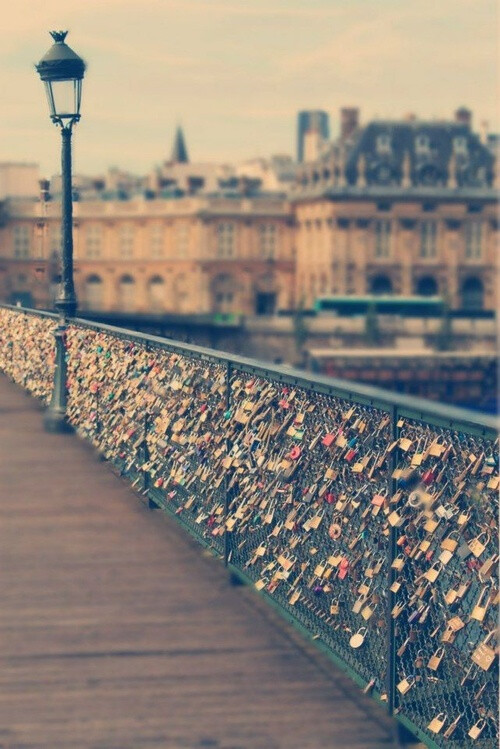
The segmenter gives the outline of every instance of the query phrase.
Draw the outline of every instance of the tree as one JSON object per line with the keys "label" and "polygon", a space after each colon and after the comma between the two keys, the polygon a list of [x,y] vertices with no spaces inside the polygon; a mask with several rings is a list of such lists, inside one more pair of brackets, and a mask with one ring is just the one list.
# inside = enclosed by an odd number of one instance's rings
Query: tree
{"label": "tree", "polygon": [[435,346],[438,351],[449,351],[452,347],[452,326],[449,303],[445,296],[443,303],[440,326],[435,339]]}
{"label": "tree", "polygon": [[301,363],[304,358],[304,347],[308,337],[309,332],[305,317],[304,302],[303,296],[301,298],[293,316],[293,332],[296,351]]}
{"label": "tree", "polygon": [[376,345],[380,343],[380,333],[376,308],[375,304],[371,302],[368,307],[365,319],[365,340],[368,345]]}

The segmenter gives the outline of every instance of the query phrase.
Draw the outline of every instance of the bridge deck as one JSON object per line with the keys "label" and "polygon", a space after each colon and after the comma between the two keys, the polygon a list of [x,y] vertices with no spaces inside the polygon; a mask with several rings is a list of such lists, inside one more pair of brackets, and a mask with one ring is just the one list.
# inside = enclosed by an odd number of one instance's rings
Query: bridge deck
{"label": "bridge deck", "polygon": [[380,710],[344,676],[301,640],[248,589],[231,587],[220,563],[207,558],[173,521],[147,510],[132,491],[75,436],[46,435],[41,428],[41,413],[35,402],[4,378],[0,377],[0,741],[1,749],[50,748],[140,749],[152,746],[169,748],[266,749],[376,748],[391,745],[391,724]]}

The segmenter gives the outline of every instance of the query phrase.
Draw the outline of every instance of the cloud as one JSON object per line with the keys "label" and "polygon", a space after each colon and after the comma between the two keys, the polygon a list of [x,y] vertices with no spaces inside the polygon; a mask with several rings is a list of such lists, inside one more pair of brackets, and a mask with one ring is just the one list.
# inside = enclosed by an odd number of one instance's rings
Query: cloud
{"label": "cloud", "polygon": [[475,111],[476,120],[489,119],[493,128],[498,120],[496,109],[496,6],[494,0],[419,0],[413,3],[394,0],[18,0],[3,10],[0,32],[0,84],[3,116],[0,122],[0,160],[38,158],[47,172],[56,170],[58,142],[50,128],[43,92],[31,65],[50,45],[47,28],[70,28],[69,43],[87,60],[89,67],[84,87],[83,118],[76,140],[80,171],[103,171],[109,162],[139,171],[149,170],[153,153],[158,161],[170,150],[171,134],[179,118],[184,124],[190,152],[194,158],[245,158],[254,153],[281,152],[294,149],[296,111],[307,107],[334,110],[347,103],[360,106],[365,121],[377,113],[393,117],[411,109],[422,116],[450,116],[455,106],[464,103]]}

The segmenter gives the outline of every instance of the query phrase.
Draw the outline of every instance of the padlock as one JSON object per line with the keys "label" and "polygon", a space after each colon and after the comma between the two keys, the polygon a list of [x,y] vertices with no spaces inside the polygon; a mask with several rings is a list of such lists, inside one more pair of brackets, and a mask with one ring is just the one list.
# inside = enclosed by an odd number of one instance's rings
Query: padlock
{"label": "padlock", "polygon": [[471,656],[471,660],[484,671],[488,671],[494,662],[496,657],[496,653],[489,643],[496,631],[497,630],[492,630],[480,644],[476,648]]}
{"label": "padlock", "polygon": [[419,669],[423,667],[424,663],[424,655],[422,650],[418,650],[414,662],[414,666]]}
{"label": "padlock", "polygon": [[427,665],[430,670],[436,671],[439,667],[444,656],[445,652],[444,648],[440,647],[434,653],[429,660]]}
{"label": "padlock", "polygon": [[485,579],[491,576],[492,572],[497,568],[500,558],[499,554],[495,554],[487,559],[478,570],[478,573],[481,578]]}
{"label": "padlock", "polygon": [[338,598],[331,600],[330,609],[330,614],[332,615],[336,615],[339,613],[340,607],[339,600]]}
{"label": "padlock", "polygon": [[454,538],[454,535],[458,535],[457,531],[453,531],[448,537],[444,538],[441,542],[441,549],[454,553],[457,548],[458,544],[458,538]]}
{"label": "padlock", "polygon": [[446,565],[450,562],[453,557],[453,552],[445,549],[443,550],[442,550],[438,558],[439,562],[444,565]]}
{"label": "padlock", "polygon": [[440,574],[442,570],[442,566],[439,562],[435,562],[424,574],[424,577],[432,583],[436,581]]}
{"label": "padlock", "polygon": [[413,687],[416,682],[416,678],[413,674],[409,676],[404,678],[397,684],[397,688],[400,693],[404,695]]}
{"label": "padlock", "polygon": [[463,715],[464,714],[461,714],[456,717],[443,734],[444,739],[445,738],[450,738],[453,734],[457,727],[457,726]]}
{"label": "padlock", "polygon": [[471,728],[468,732],[468,735],[471,739],[475,740],[480,737],[481,734],[486,726],[486,718],[480,718]]}
{"label": "padlock", "polygon": [[361,610],[365,604],[367,599],[367,596],[360,596],[355,602],[353,606],[352,607],[352,612],[358,614]]}
{"label": "padlock", "polygon": [[398,571],[402,571],[405,565],[406,561],[405,557],[402,555],[398,555],[393,561],[391,565],[391,568]]}
{"label": "padlock", "polygon": [[470,615],[470,620],[471,619],[481,622],[484,620],[489,604],[489,595],[487,596],[489,592],[489,587],[485,586],[481,591],[477,600]]}
{"label": "padlock", "polygon": [[442,712],[435,717],[431,720],[427,727],[428,730],[435,734],[440,733],[447,719],[447,715]]}
{"label": "padlock", "polygon": [[403,524],[404,520],[404,518],[395,510],[393,510],[389,515],[387,519],[389,523],[392,527],[399,527]]}
{"label": "padlock", "polygon": [[489,535],[485,531],[467,543],[471,552],[476,558],[479,558],[485,550],[489,542]]}
{"label": "padlock", "polygon": [[361,615],[364,620],[367,621],[371,618],[375,611],[373,605],[367,603],[361,611]]}

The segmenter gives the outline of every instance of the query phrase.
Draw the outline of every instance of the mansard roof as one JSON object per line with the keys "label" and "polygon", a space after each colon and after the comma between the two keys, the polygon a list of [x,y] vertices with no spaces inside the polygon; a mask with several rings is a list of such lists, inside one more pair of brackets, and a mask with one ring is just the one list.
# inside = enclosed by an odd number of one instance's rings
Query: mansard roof
{"label": "mansard roof", "polygon": [[490,151],[466,125],[454,122],[396,121],[373,121],[364,128],[348,153],[346,164],[346,176],[348,184],[356,184],[362,155],[364,159],[366,184],[386,186],[400,184],[403,178],[405,156],[408,162],[410,184],[414,186],[447,186],[451,168],[458,187],[485,187],[491,184],[493,173],[493,157]]}
{"label": "mansard roof", "polygon": [[301,165],[298,171],[294,198],[299,199],[318,194],[347,192],[364,194],[391,193],[402,196],[404,192],[429,193],[442,197],[467,193],[475,194],[490,198],[493,193],[495,158],[490,149],[465,123],[448,121],[399,121],[381,120],[372,122],[357,131],[350,140],[336,140],[318,161]]}

